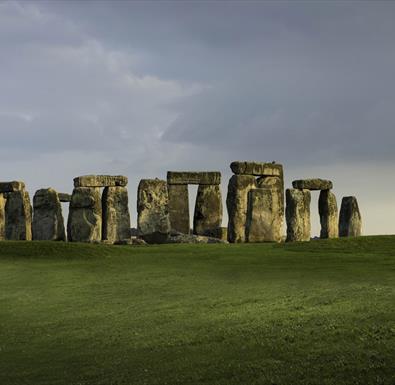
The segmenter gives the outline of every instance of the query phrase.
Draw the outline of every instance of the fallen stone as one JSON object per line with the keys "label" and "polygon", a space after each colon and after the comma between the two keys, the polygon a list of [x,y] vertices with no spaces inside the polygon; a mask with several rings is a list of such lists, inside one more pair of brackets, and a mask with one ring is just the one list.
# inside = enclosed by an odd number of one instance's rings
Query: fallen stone
{"label": "fallen stone", "polygon": [[210,185],[219,185],[221,182],[221,173],[216,171],[212,172],[183,172],[167,171],[167,183],[170,184],[180,185],[187,184]]}
{"label": "fallen stone", "polygon": [[227,241],[228,237],[228,231],[227,227],[219,227],[215,229],[208,230],[202,235],[212,238],[216,238],[222,240]]}
{"label": "fallen stone", "polygon": [[190,230],[189,202],[188,185],[168,185],[169,207],[169,214],[171,229],[185,234],[189,234]]}
{"label": "fallen stone", "polygon": [[229,181],[226,203],[227,207],[229,220],[228,223],[228,241],[232,243],[241,243],[246,241],[246,227],[248,203],[248,195],[249,191],[256,188],[256,180],[254,176],[250,175],[233,175]]}
{"label": "fallen stone", "polygon": [[126,176],[96,175],[84,175],[86,176],[81,176],[74,178],[74,187],[103,187],[126,186],[128,182],[128,178]]}
{"label": "fallen stone", "polygon": [[132,245],[136,245],[141,246],[147,245],[147,242],[140,238],[132,238]]}
{"label": "fallen stone", "polygon": [[74,242],[101,242],[102,234],[102,209],[100,188],[86,187],[78,187],[73,190],[72,198],[70,204],[67,228],[68,240]]}
{"label": "fallen stone", "polygon": [[51,188],[41,189],[36,192],[33,199],[33,213],[32,234],[33,240],[42,240],[65,241],[66,237],[61,205],[56,191]]}
{"label": "fallen stone", "polygon": [[5,231],[7,240],[32,240],[32,209],[28,192],[20,189],[20,191],[8,192],[5,207]]}
{"label": "fallen stone", "polygon": [[150,243],[164,243],[168,238],[170,231],[169,204],[169,196],[166,181],[157,179],[144,179],[140,181],[138,188],[137,208],[138,214],[138,228],[139,236],[147,242]]}
{"label": "fallen stone", "polygon": [[259,188],[250,190],[248,200],[248,207],[246,229],[246,238],[247,242],[281,242],[282,238],[283,216],[280,199],[276,189],[268,188]]}
{"label": "fallen stone", "polygon": [[362,232],[362,220],[357,201],[356,197],[352,196],[343,197],[341,205],[339,220],[339,237],[354,237],[361,236]]}
{"label": "fallen stone", "polygon": [[321,226],[320,237],[321,239],[332,238],[338,238],[338,211],[336,197],[330,190],[321,190],[319,197],[319,205],[318,203],[320,219]]}
{"label": "fallen stone", "polygon": [[205,236],[188,234],[179,234],[177,235],[171,235],[168,239],[166,243],[182,243],[201,244],[222,243],[227,243],[229,242],[216,238],[209,237]]}
{"label": "fallen stone", "polygon": [[12,181],[8,182],[0,182],[0,193],[5,193],[12,192],[21,191],[25,189],[25,185],[24,182],[20,181]]}
{"label": "fallen stone", "polygon": [[193,232],[196,235],[204,235],[208,232],[216,229],[220,227],[222,222],[222,210],[223,212],[222,203],[221,190],[219,185],[199,185],[197,193],[194,213]]}
{"label": "fallen stone", "polygon": [[0,193],[0,240],[4,240],[6,239],[5,226],[5,211],[6,199],[3,194]]}
{"label": "fallen stone", "polygon": [[283,177],[283,165],[275,163],[257,162],[239,161],[235,161],[230,164],[230,167],[233,173],[239,175],[243,175],[266,176],[276,176]]}
{"label": "fallen stone", "polygon": [[118,186],[113,187],[105,187],[102,196],[102,239],[113,243],[122,240],[130,238],[130,216],[128,204],[128,192],[126,187]]}
{"label": "fallen stone", "polygon": [[310,239],[311,226],[310,219],[310,210],[311,194],[309,190],[286,189],[286,211],[287,233],[286,242],[295,241],[309,241]]}
{"label": "fallen stone", "polygon": [[296,189],[319,190],[329,190],[333,188],[333,183],[329,180],[325,180],[317,178],[313,178],[315,179],[310,179],[296,180],[292,182],[293,188]]}
{"label": "fallen stone", "polygon": [[59,201],[62,202],[70,202],[71,200],[71,194],[65,193],[58,193]]}

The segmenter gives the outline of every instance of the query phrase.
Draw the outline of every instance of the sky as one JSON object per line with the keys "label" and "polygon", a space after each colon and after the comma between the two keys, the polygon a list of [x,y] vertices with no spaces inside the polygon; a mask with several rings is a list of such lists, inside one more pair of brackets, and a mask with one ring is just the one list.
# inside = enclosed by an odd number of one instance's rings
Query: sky
{"label": "sky", "polygon": [[[395,228],[395,28],[395,2],[321,1],[191,1],[157,2],[99,1],[0,1],[0,155],[2,180],[24,180],[32,197],[38,188],[52,187],[61,192],[72,192],[74,176],[89,174],[123,174],[129,177],[129,191],[132,226],[136,226],[136,189],[141,178],[166,178],[167,170],[217,170],[223,173],[222,193],[225,200],[228,181],[231,175],[229,164],[235,160],[275,161],[284,165],[286,188],[295,179],[318,177],[332,180],[339,207],[343,196],[356,195],[361,210],[364,234],[395,234]],[[318,234],[318,193],[312,193],[313,236]],[[191,188],[192,207],[196,188]]]}

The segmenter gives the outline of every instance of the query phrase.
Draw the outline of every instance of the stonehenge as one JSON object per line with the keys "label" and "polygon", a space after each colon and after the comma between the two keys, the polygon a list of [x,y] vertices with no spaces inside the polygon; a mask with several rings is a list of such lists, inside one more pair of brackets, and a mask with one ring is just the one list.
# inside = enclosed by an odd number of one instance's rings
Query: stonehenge
{"label": "stonehenge", "polygon": [[64,241],[66,240],[66,236],[61,206],[58,194],[55,190],[51,188],[41,189],[36,192],[33,199],[33,209],[32,236],[33,240],[43,240]]}
{"label": "stonehenge", "polygon": [[352,196],[346,196],[348,197],[343,197],[341,205],[339,220],[339,237],[354,237],[361,236],[362,232],[362,221],[356,197]]}
{"label": "stonehenge", "polygon": [[144,179],[140,181],[138,188],[137,206],[138,216],[138,233],[147,243],[162,243],[166,241],[170,233],[169,200],[169,196],[166,181],[157,179]]}
{"label": "stonehenge", "polygon": [[[226,198],[226,207],[228,214],[227,227],[222,227],[223,209],[221,189],[221,173],[217,171],[168,171],[165,179],[141,179],[137,192],[137,229],[131,229],[127,184],[128,177],[120,175],[83,175],[73,179],[74,188],[71,194],[67,192],[58,192],[51,188],[43,188],[36,191],[32,206],[23,181],[0,182],[0,240],[37,240],[83,242],[100,242],[112,244],[169,243],[207,243],[280,242],[284,240],[288,242],[309,241],[311,236],[311,222],[310,215],[311,191],[319,191],[318,208],[321,228],[320,238],[348,237],[361,235],[362,220],[356,197],[343,197],[339,216],[336,196],[332,191],[333,181],[317,178],[293,180],[292,187],[284,191],[284,174],[282,165],[274,162],[234,161],[229,165],[233,174],[229,179]],[[191,234],[188,185],[198,185],[194,208]],[[66,230],[62,213],[61,203],[69,203],[69,210]],[[284,236],[284,218],[286,223],[286,236]]]}
{"label": "stonehenge", "polygon": [[[284,208],[284,192],[283,169],[282,165],[275,163],[245,162],[236,161],[231,163],[230,167],[234,175],[229,180],[227,197],[226,202],[229,220],[228,223],[228,241],[232,243],[273,241],[278,242],[282,240],[282,235]],[[253,190],[260,190],[256,192]]]}

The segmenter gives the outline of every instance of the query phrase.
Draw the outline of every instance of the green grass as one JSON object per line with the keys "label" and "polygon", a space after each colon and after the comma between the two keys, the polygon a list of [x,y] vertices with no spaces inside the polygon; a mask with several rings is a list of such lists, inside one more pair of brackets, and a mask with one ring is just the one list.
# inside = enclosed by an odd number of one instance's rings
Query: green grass
{"label": "green grass", "polygon": [[36,385],[185,384],[231,385],[236,384],[364,384],[395,384],[395,236],[380,236],[294,244],[192,245],[170,245],[139,247],[37,242],[0,242],[0,385],[32,384]]}

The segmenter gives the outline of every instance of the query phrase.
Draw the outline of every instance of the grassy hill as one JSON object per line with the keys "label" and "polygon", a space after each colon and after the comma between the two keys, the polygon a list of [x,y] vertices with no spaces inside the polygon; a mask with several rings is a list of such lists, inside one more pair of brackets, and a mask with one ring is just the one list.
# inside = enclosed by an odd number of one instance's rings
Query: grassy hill
{"label": "grassy hill", "polygon": [[395,236],[379,236],[295,244],[191,245],[170,245],[139,247],[39,242],[0,242],[0,384],[68,385],[151,384],[279,384],[395,384]]}

